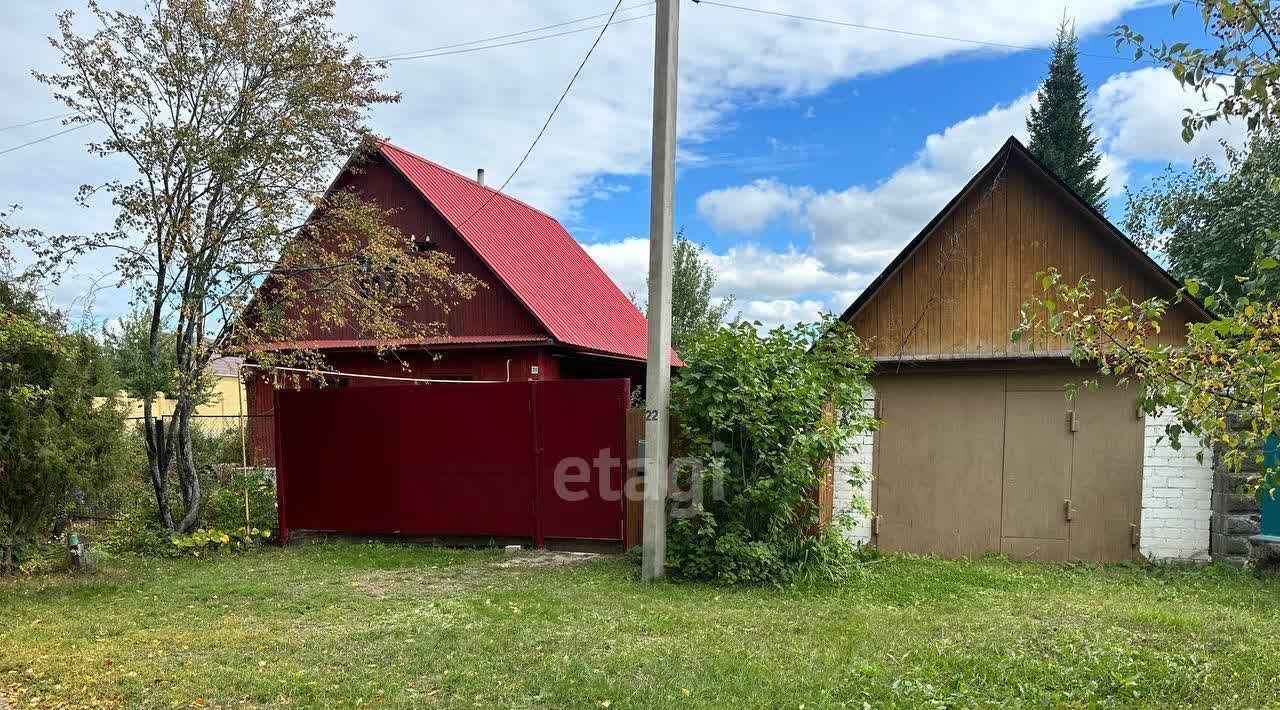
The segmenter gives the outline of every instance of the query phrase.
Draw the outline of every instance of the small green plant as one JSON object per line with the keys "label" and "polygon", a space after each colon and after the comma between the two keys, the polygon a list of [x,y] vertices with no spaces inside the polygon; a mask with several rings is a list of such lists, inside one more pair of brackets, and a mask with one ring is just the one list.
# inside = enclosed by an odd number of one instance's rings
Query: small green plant
{"label": "small green plant", "polygon": [[255,528],[226,531],[215,529],[199,528],[190,534],[175,534],[171,539],[173,545],[179,550],[198,557],[206,553],[231,552],[244,551],[272,538],[272,530]]}

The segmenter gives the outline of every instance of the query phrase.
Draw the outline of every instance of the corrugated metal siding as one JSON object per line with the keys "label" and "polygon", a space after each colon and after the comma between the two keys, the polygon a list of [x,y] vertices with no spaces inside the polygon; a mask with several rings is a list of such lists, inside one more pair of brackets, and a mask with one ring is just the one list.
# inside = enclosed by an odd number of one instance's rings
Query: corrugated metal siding
{"label": "corrugated metal siding", "polygon": [[388,143],[380,143],[382,154],[413,184],[556,339],[568,345],[644,360],[647,352],[647,324],[643,315],[555,219],[529,206],[483,186],[470,179]]}

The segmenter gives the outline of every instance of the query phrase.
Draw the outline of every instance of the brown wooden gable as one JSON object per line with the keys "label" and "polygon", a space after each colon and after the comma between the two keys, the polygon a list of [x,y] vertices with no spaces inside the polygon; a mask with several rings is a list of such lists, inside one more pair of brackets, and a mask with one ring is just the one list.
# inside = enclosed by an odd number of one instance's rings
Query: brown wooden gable
{"label": "brown wooden gable", "polygon": [[[1114,227],[1038,163],[1016,139],[1010,138],[1003,148],[856,300],[843,316],[869,344],[872,356],[881,359],[922,360],[977,359],[1066,355],[1068,344],[1059,340],[1013,343],[1008,334],[1018,325],[1020,305],[1042,290],[1034,274],[1054,265],[1071,281],[1089,275],[1103,290],[1122,288],[1131,298],[1168,297],[1178,288],[1173,279]],[[1208,317],[1199,304],[1183,303],[1171,309],[1160,337],[1167,344],[1185,343],[1186,323]]]}

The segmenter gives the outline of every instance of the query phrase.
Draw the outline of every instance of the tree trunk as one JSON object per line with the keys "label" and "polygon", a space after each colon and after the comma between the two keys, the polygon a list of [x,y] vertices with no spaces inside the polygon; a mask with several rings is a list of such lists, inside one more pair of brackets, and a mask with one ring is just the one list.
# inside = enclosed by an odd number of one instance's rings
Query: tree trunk
{"label": "tree trunk", "polygon": [[193,458],[191,420],[192,405],[188,402],[180,402],[175,417],[178,428],[177,437],[177,451],[178,475],[184,510],[184,516],[177,528],[179,532],[188,533],[197,523],[201,505],[201,491],[198,470]]}
{"label": "tree trunk", "polygon": [[165,529],[171,531],[175,529],[173,518],[168,499],[168,472],[170,457],[168,442],[162,417],[157,418],[152,415],[150,398],[144,398],[144,429],[149,472],[158,508],[158,516]]}

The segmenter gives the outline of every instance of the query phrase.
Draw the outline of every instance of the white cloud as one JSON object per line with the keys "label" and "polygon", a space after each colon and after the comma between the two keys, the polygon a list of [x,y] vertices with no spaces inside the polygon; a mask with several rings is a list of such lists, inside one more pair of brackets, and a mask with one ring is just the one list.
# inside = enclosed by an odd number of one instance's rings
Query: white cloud
{"label": "white cloud", "polygon": [[[732,288],[763,315],[806,311],[798,305],[825,300],[831,310],[842,311],[871,279],[946,204],[1011,134],[1026,142],[1025,116],[1036,97],[1033,91],[930,135],[911,161],[878,184],[817,192],[806,186],[766,180],[711,191],[698,200],[699,211],[715,228],[725,231],[757,231],[784,213],[803,223],[812,241],[808,249],[778,251],[750,245],[712,256],[724,289]],[[1185,162],[1207,152],[1219,152],[1218,139],[1241,140],[1244,132],[1236,126],[1216,126],[1187,145],[1180,140],[1179,106],[1203,107],[1197,96],[1184,92],[1167,72],[1152,68],[1114,75],[1102,84],[1092,98],[1094,121],[1102,151],[1102,172],[1107,175],[1112,195],[1124,190],[1133,161]]]}
{"label": "white cloud", "polygon": [[1207,130],[1197,134],[1190,144],[1181,139],[1183,109],[1189,108],[1198,112],[1216,106],[1216,101],[1205,101],[1200,95],[1185,91],[1169,71],[1152,67],[1111,76],[1098,89],[1092,103],[1093,120],[1101,142],[1109,152],[1126,161],[1145,160],[1179,162],[1188,162],[1201,155],[1209,154],[1219,158],[1222,153],[1219,141],[1241,144],[1246,134],[1242,123],[1217,123]]}
{"label": "white cloud", "polygon": [[752,233],[760,231],[780,217],[796,214],[813,195],[813,190],[803,187],[790,187],[772,179],[759,179],[745,185],[716,190],[701,195],[696,202],[698,213],[719,231]]}
{"label": "white cloud", "polygon": [[[738,108],[817,94],[835,83],[951,56],[1001,53],[1005,50],[849,29],[687,3],[681,16],[680,137],[683,151],[724,129]],[[403,92],[403,101],[374,110],[372,127],[404,146],[467,174],[482,166],[498,184],[516,165],[594,37],[594,30],[555,39],[485,51],[398,62],[392,66],[386,88]],[[572,217],[584,200],[606,198],[608,178],[647,173],[649,157],[653,20],[639,19],[610,28],[547,132],[508,191],[559,217]],[[882,186],[822,194],[808,201],[807,216],[815,233],[816,257],[831,274],[861,273],[885,261],[904,233],[918,227],[1008,131],[1014,111],[1009,107],[932,137],[916,159]],[[569,20],[613,7],[607,0],[548,2],[425,3],[403,0],[370,3],[340,0],[337,29],[356,35],[359,48],[368,56],[436,46]],[[1062,10],[1052,3],[1011,3],[1004,0],[918,0],[907,13],[894,4],[788,0],[788,12],[874,25],[895,26],[1016,44],[1047,44]],[[36,145],[0,160],[0,183],[7,202],[27,204],[26,215],[54,233],[109,219],[109,206],[100,205],[91,213],[71,207],[77,185],[115,176],[106,162],[83,153],[87,130]],[[0,126],[60,112],[45,90],[30,79],[28,69],[56,69],[56,56],[42,37],[57,28],[45,0],[15,0],[0,7],[1,91],[10,100],[0,107]],[[1071,8],[1084,35],[1112,26],[1121,13],[1148,0],[1099,0]],[[54,131],[55,123],[5,133],[1,148]],[[754,215],[723,216],[737,230],[780,216],[765,210]],[[874,216],[865,227],[848,222],[848,215]],[[633,265],[625,281],[643,287]],[[623,12],[622,19],[646,14],[648,7]],[[771,160],[803,161],[803,157],[768,155]],[[832,288],[849,289],[838,275]]]}
{"label": "white cloud", "polygon": [[645,297],[648,266],[649,247],[647,237],[630,237],[618,241],[589,244],[583,245],[586,251],[614,281],[624,293],[635,294],[643,301]]}
{"label": "white cloud", "polygon": [[757,300],[738,303],[739,316],[748,321],[759,321],[765,329],[780,325],[801,322],[812,322],[818,319],[820,313],[829,309],[823,301],[814,299],[799,300],[785,299],[775,299],[771,300]]}

